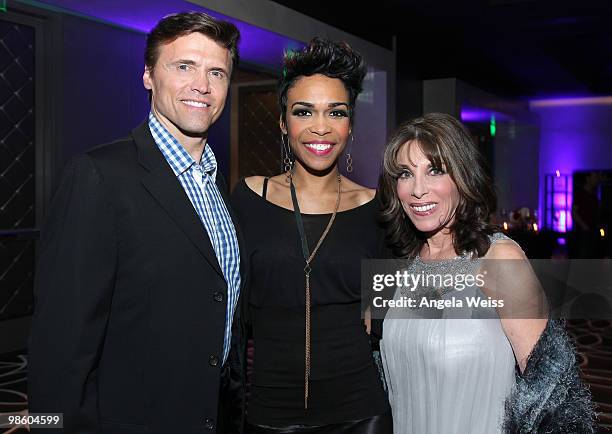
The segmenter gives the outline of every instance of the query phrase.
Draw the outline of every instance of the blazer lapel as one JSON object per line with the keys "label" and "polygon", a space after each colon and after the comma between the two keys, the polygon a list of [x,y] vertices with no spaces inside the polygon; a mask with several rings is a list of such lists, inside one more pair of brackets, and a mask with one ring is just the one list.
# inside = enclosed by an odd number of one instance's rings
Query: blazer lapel
{"label": "blazer lapel", "polygon": [[186,235],[218,274],[224,278],[208,235],[193,206],[182,186],[155,143],[146,121],[131,132],[137,147],[140,164],[149,172],[142,179],[143,185]]}

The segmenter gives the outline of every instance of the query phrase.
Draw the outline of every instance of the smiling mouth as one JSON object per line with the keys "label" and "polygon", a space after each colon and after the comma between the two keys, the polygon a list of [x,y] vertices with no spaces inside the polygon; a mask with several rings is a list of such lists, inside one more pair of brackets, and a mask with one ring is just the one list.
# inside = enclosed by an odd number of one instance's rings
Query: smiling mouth
{"label": "smiling mouth", "polygon": [[210,104],[204,102],[191,100],[181,100],[181,102],[191,107],[200,108],[205,108],[210,107]]}
{"label": "smiling mouth", "polygon": [[437,205],[437,203],[428,203],[430,204],[414,205],[410,205],[411,209],[417,213],[420,214],[429,214],[434,210]]}
{"label": "smiling mouth", "polygon": [[306,143],[305,146],[309,149],[319,152],[322,152],[327,151],[331,149],[332,145],[328,143]]}
{"label": "smiling mouth", "polygon": [[306,150],[312,154],[319,157],[325,157],[329,155],[332,151],[335,144],[330,142],[326,142],[320,141],[322,142],[316,142],[304,143]]}

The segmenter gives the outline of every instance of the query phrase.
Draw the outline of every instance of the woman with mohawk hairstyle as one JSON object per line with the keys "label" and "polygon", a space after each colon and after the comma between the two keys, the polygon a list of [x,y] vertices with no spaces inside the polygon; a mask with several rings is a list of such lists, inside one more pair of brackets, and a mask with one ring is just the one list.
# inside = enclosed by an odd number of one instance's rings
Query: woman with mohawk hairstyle
{"label": "woman with mohawk hairstyle", "polygon": [[246,242],[246,259],[250,265],[250,281],[244,300],[243,315],[254,340],[254,363],[247,413],[246,433],[286,433],[383,434],[392,432],[390,410],[372,354],[368,333],[362,319],[360,288],[360,265],[362,259],[379,257],[383,238],[377,224],[379,203],[374,190],[359,185],[340,174],[338,165],[345,152],[348,173],[352,171],[352,158],[346,147],[352,139],[356,99],[361,90],[366,70],[362,57],[346,44],[315,38],[302,51],[286,53],[278,90],[281,113],[280,128],[284,151],[284,173],[269,178],[257,176],[247,178],[237,186],[232,199]]}

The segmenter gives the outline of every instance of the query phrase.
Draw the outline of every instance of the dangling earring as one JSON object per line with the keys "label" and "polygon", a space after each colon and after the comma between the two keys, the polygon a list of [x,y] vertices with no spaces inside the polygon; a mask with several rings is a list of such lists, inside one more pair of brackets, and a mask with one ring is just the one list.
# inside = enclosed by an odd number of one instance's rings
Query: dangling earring
{"label": "dangling earring", "polygon": [[351,143],[349,147],[349,149],[346,155],[346,169],[347,173],[352,173],[354,169],[353,166],[353,160],[351,154],[352,146],[354,139],[354,137],[351,133]]}
{"label": "dangling earring", "polygon": [[288,136],[286,141],[285,139],[286,134],[281,133],[281,140],[283,147],[283,156],[284,154],[283,162],[283,170],[286,174],[286,183],[290,183],[291,179],[291,175],[293,168],[294,161],[293,160],[288,141]]}

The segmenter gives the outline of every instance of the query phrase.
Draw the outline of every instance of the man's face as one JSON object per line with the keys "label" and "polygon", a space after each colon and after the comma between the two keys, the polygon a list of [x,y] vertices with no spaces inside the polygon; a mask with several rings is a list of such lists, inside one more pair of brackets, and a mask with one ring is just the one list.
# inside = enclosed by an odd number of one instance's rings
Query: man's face
{"label": "man's face", "polygon": [[196,32],[178,38],[174,41],[159,47],[159,56],[153,70],[145,67],[143,78],[144,87],[152,91],[151,108],[157,118],[182,145],[195,138],[206,138],[208,129],[221,115],[227,96],[231,66],[230,52],[208,37]]}

